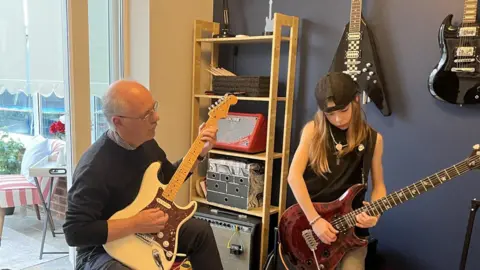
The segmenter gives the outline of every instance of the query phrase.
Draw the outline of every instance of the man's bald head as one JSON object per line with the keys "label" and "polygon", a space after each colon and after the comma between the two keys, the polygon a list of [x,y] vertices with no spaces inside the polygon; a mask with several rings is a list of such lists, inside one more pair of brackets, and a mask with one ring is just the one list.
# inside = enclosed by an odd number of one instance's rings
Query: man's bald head
{"label": "man's bald head", "polygon": [[[108,122],[111,128],[114,129],[115,127],[112,121],[112,116],[118,115],[134,117],[140,112],[140,114],[146,102],[148,103],[152,99],[150,91],[136,81],[126,80],[120,80],[112,83],[109,87],[103,98],[103,111]],[[145,105],[149,107],[149,104]]]}

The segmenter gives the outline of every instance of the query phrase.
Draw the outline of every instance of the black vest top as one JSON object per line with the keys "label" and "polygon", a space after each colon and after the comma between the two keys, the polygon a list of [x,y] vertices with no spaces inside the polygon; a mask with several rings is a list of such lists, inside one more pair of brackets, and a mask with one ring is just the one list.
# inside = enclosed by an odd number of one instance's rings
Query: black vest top
{"label": "black vest top", "polygon": [[[329,202],[337,199],[349,188],[353,185],[358,183],[367,185],[377,134],[370,126],[370,135],[365,139],[363,143],[355,148],[355,150],[340,158],[337,164],[337,159],[335,145],[328,130],[329,147],[327,147],[327,157],[330,167],[331,173],[326,173],[324,177],[315,173],[309,163],[307,166],[303,176],[312,202]],[[336,142],[346,145],[346,130],[339,129],[333,125],[328,124],[328,128],[331,130]],[[361,207],[365,198],[366,189],[359,193],[352,203],[353,210]],[[368,235],[368,230],[356,228],[357,234],[360,236]]]}

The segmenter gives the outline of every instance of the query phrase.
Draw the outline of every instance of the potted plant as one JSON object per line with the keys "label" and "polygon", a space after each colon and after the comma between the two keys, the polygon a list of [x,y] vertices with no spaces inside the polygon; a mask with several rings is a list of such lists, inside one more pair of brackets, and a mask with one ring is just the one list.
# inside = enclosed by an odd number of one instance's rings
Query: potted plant
{"label": "potted plant", "polygon": [[[25,147],[21,142],[13,139],[7,135],[9,134],[3,131],[0,135],[0,175],[13,174],[19,174],[21,170],[21,166],[23,155],[25,151]],[[14,206],[6,209],[6,214],[9,215],[13,214],[14,210]]]}

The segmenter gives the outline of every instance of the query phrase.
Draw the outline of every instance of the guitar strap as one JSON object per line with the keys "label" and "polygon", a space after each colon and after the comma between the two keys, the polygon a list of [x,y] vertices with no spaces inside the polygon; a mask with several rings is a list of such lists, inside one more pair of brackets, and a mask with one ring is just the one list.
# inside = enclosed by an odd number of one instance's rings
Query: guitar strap
{"label": "guitar strap", "polygon": [[377,132],[371,128],[370,127],[370,132],[363,145],[367,145],[363,157],[362,179],[362,184],[366,186],[367,188],[368,184],[368,179],[371,168],[372,161],[373,155],[375,148],[377,136]]}

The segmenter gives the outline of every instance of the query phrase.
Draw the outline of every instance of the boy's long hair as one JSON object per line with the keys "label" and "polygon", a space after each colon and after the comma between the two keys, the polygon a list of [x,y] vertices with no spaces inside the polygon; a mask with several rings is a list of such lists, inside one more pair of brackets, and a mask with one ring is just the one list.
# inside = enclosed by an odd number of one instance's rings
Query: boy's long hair
{"label": "boy's long hair", "polygon": [[[314,134],[312,143],[309,150],[309,155],[310,165],[315,173],[326,178],[325,173],[331,173],[327,158],[327,151],[331,151],[335,148],[329,139],[330,135],[328,124],[329,124],[328,120],[323,112],[319,110],[314,117]],[[352,151],[361,143],[366,139],[369,134],[370,130],[364,119],[363,112],[359,103],[355,99],[351,104],[352,115],[350,124],[346,135],[347,145],[343,150],[339,151],[339,157],[344,156]]]}

